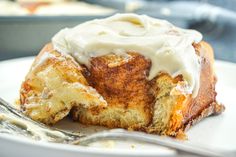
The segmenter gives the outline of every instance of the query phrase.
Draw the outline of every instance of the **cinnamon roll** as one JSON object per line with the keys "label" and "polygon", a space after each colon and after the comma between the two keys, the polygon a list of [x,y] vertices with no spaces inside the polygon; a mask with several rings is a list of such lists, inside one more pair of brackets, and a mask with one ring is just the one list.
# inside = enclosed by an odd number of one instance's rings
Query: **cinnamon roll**
{"label": "cinnamon roll", "polygon": [[21,87],[20,93],[21,107],[22,111],[33,119],[48,124],[53,124],[62,119],[70,113],[73,119],[85,124],[98,125],[105,126],[111,128],[123,128],[133,130],[137,130],[164,135],[175,136],[180,135],[193,124],[210,115],[220,113],[224,110],[224,106],[217,103],[215,90],[216,78],[214,70],[214,56],[212,47],[202,39],[202,35],[198,32],[194,30],[181,29],[164,20],[152,18],[144,15],[128,14],[118,14],[104,19],[98,19],[86,22],[73,28],[66,28],[57,33],[52,39],[52,42],[46,45],[41,51],[35,60]]}

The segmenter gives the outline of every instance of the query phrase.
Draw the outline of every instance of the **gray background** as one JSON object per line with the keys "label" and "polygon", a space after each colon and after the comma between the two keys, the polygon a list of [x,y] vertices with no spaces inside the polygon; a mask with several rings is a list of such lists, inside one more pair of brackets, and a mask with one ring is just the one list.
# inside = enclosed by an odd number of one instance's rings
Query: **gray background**
{"label": "gray background", "polygon": [[[25,17],[0,17],[0,60],[1,60],[19,57],[36,55],[43,46],[44,45],[49,42],[52,36],[61,29],[67,27],[71,27],[83,22],[89,20],[96,18],[101,18],[104,16],[91,16],[51,17],[41,17],[27,16]],[[215,51],[215,57],[219,59],[236,62],[236,25],[229,24],[225,23],[216,23],[206,20],[199,22],[186,22],[182,20],[178,19],[179,20],[170,21],[182,27],[191,28],[199,30],[204,36],[204,40],[208,41],[213,47]],[[236,5],[236,0],[201,0],[200,2],[204,3],[208,3],[226,8],[230,10],[235,11]],[[174,1],[154,0],[152,2],[172,2]],[[147,10],[140,13],[149,14],[148,9]],[[114,2],[111,0],[110,1],[109,5]]]}

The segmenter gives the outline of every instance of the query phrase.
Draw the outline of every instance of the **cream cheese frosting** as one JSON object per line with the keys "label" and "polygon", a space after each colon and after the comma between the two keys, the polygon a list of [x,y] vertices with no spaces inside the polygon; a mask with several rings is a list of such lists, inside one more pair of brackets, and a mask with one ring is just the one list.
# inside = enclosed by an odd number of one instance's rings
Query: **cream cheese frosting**
{"label": "cream cheese frosting", "polygon": [[98,19],[86,22],[73,28],[66,28],[57,33],[52,39],[52,42],[55,49],[60,52],[72,55],[80,64],[85,64],[88,68],[90,65],[90,61],[91,57],[96,57],[106,55],[110,53],[114,53],[118,55],[123,55],[129,52],[137,52],[151,60],[152,65],[149,74],[148,79],[152,79],[161,72],[165,72],[174,77],[182,73],[184,79],[187,83],[187,94],[192,94],[193,97],[196,97],[198,92],[200,79],[200,57],[195,52],[195,50],[192,44],[200,42],[202,39],[202,35],[198,32],[194,30],[181,29],[164,20],[156,19],[145,15],[127,14],[116,14],[116,15],[103,19]]}

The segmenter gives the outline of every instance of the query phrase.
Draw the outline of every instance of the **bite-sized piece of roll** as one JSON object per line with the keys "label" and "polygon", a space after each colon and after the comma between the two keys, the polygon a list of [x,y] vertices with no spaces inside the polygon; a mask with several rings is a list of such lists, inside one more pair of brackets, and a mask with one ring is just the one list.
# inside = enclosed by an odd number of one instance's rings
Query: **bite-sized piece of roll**
{"label": "bite-sized piece of roll", "polygon": [[[106,126],[110,128],[124,128],[134,130],[140,130],[149,133],[155,133],[163,135],[175,136],[182,135],[184,131],[197,122],[210,115],[220,113],[224,110],[224,106],[217,103],[215,87],[216,79],[214,71],[214,58],[213,51],[210,45],[203,41],[200,33],[196,31],[181,29],[172,25],[166,21],[155,19],[144,15],[126,14],[120,14],[104,19],[90,21],[70,29],[65,29],[61,31],[53,37],[52,42],[53,47],[46,47],[37,57],[21,88],[21,105],[24,112],[32,118],[47,123],[54,123],[64,117],[71,111],[72,118],[84,124],[88,124]],[[44,57],[48,53],[54,57]]]}

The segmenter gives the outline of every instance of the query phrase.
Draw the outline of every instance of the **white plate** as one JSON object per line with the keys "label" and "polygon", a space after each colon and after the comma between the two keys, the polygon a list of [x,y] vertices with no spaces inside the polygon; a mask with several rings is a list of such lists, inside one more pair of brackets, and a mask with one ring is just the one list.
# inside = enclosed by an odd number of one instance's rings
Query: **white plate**
{"label": "white plate", "polygon": [[[51,156],[59,157],[63,156],[70,157],[74,156],[79,157],[86,156],[90,157],[107,156],[141,156],[145,157],[150,156],[155,156],[174,155],[175,151],[169,149],[148,144],[120,141],[117,142],[111,141],[101,143],[95,143],[89,147],[74,146],[62,144],[57,144],[42,142],[37,142],[19,137],[4,135],[0,134],[0,155],[5,157],[10,156],[17,156],[32,157]],[[183,142],[192,143],[214,149],[226,151],[236,151],[236,107],[235,103],[236,83],[236,64],[221,61],[217,61],[215,66],[218,78],[217,88],[218,94],[217,99],[226,106],[226,111],[222,114],[218,116],[213,116],[205,119],[190,129],[187,133],[189,139]],[[33,59],[31,56],[26,58],[22,58],[0,62],[0,97],[4,98],[7,101],[13,103],[19,96],[19,89],[24,77],[28,71]],[[85,132],[91,132],[104,129],[105,128],[90,126],[84,126],[67,119],[57,124],[57,127]]]}

